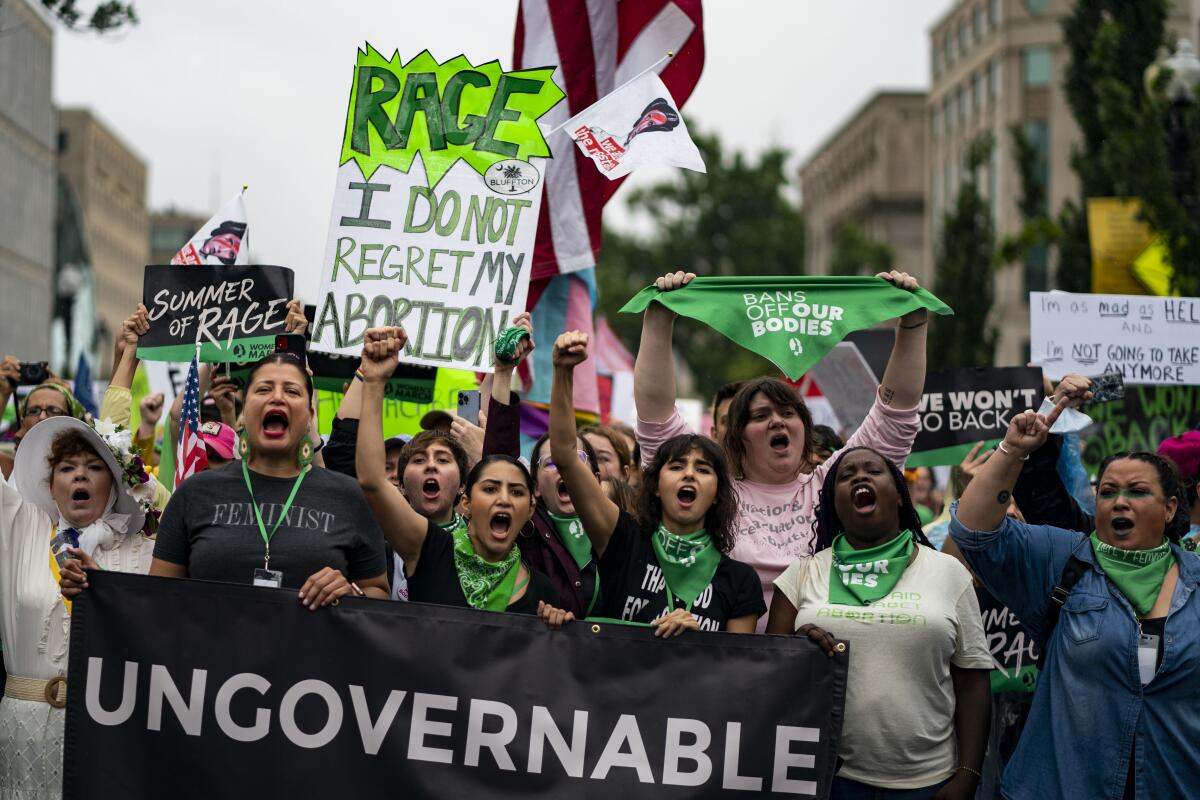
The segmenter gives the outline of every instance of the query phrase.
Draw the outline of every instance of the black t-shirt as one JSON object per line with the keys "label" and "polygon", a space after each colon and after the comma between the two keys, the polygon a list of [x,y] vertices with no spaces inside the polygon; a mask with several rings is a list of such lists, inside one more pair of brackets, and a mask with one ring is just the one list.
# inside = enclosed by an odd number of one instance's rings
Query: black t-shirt
{"label": "black t-shirt", "polygon": [[[462,590],[454,562],[453,550],[454,546],[453,535],[443,530],[430,520],[425,539],[414,571],[408,577],[409,601],[429,603],[460,607],[470,607]],[[507,607],[506,612],[536,615],[539,601],[558,607],[560,603],[559,595],[548,578],[525,562],[529,577],[524,595]]]}
{"label": "black t-shirt", "polygon": [[[173,495],[163,513],[154,551],[154,557],[187,567],[190,578],[243,583],[252,583],[254,570],[263,567],[265,549],[239,460],[222,467],[200,473],[186,480]],[[282,586],[298,588],[313,574],[329,566],[341,572],[351,581],[379,577],[383,572],[383,536],[356,481],[341,474],[315,467],[306,475],[285,518],[270,539],[270,568],[283,573]],[[295,479],[273,477],[250,471],[252,485],[268,535],[292,489]]]}
{"label": "black t-shirt", "polygon": [[[669,612],[665,581],[650,539],[631,516],[622,510],[612,536],[599,563],[602,599],[593,615],[618,619],[648,623]],[[723,555],[711,582],[699,596],[691,610],[703,630],[714,631],[724,630],[727,620],[748,615],[759,617],[766,612],[760,581],[753,567]]]}

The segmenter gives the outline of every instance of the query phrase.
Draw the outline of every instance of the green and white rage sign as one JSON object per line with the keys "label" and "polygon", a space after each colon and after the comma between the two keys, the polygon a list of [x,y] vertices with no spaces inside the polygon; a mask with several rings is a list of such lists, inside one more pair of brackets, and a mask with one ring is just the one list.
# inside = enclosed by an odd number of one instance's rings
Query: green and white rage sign
{"label": "green and white rage sign", "polygon": [[388,60],[369,45],[358,53],[351,90],[313,335],[315,350],[357,355],[368,327],[401,324],[410,338],[400,361],[414,364],[489,372],[493,370],[493,348],[496,337],[525,306],[548,147],[536,120],[565,96],[552,79],[553,67],[504,72],[497,61],[474,66],[462,55],[440,64],[426,50],[402,65],[398,52]]}

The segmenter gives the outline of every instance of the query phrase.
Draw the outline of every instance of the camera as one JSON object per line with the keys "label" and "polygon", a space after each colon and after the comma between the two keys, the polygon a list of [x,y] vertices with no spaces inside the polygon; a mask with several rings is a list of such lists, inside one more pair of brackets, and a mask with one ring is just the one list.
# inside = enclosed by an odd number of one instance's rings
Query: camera
{"label": "camera", "polygon": [[19,365],[19,374],[18,385],[38,385],[47,381],[50,376],[48,362],[21,362]]}

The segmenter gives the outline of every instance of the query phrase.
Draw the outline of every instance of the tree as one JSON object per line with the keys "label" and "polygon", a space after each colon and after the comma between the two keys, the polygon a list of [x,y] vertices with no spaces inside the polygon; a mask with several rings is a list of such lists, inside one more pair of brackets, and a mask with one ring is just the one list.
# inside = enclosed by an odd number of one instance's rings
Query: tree
{"label": "tree", "polygon": [[886,243],[873,239],[856,223],[849,222],[838,226],[834,239],[834,247],[830,264],[830,275],[872,275],[892,269],[895,259],[894,250]]}
{"label": "tree", "polygon": [[1020,192],[1017,205],[1022,221],[1022,228],[1017,234],[1005,238],[998,248],[998,258],[1001,263],[1013,263],[1030,257],[1040,249],[1040,257],[1044,258],[1046,249],[1061,238],[1061,229],[1048,215],[1047,171],[1044,156],[1031,141],[1021,123],[1014,123],[1009,128],[1013,157],[1016,166],[1020,184]]}
{"label": "tree", "polygon": [[1081,132],[1081,141],[1072,149],[1071,164],[1080,181],[1079,202],[1067,201],[1058,212],[1059,241],[1057,287],[1067,291],[1086,292],[1091,290],[1091,256],[1086,215],[1087,197],[1121,196],[1124,176],[1118,163],[1138,165],[1137,147],[1124,158],[1117,158],[1109,141],[1113,121],[1101,98],[1117,91],[1135,108],[1142,103],[1144,71],[1154,60],[1164,42],[1167,0],[1140,0],[1134,4],[1125,0],[1077,0],[1071,14],[1063,20],[1063,34],[1069,57],[1064,84],[1065,97]]}
{"label": "tree", "polygon": [[99,2],[85,20],[83,13],[79,11],[76,0],[42,0],[43,6],[59,20],[67,28],[78,31],[94,31],[100,33],[116,30],[125,25],[136,25],[138,21],[133,5],[112,0],[105,0]]}
{"label": "tree", "polygon": [[993,280],[995,236],[990,207],[980,194],[977,179],[980,167],[988,161],[994,140],[990,134],[982,134],[967,147],[964,175],[953,209],[944,215],[937,255],[935,294],[954,310],[954,316],[939,317],[931,327],[928,354],[930,369],[992,366],[998,332],[989,320],[994,296]]}
{"label": "tree", "polygon": [[[774,148],[751,160],[739,153],[725,152],[716,136],[699,134],[689,125],[708,172],[679,171],[669,180],[630,192],[626,202],[630,209],[648,218],[650,234],[637,235],[605,230],[603,247],[596,272],[600,297],[598,309],[632,350],[640,338],[641,315],[619,314],[618,310],[633,295],[663,273],[681,268],[702,275],[803,275],[804,220],[794,200],[789,195],[788,152]],[[677,326],[676,348],[697,377],[697,389],[707,396],[725,382],[779,372],[770,362],[736,345],[717,332],[696,322]]]}

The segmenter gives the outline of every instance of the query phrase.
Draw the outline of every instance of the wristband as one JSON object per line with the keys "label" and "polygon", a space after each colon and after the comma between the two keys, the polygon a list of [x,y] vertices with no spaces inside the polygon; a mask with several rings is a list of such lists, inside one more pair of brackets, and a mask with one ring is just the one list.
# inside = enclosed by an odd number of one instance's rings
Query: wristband
{"label": "wristband", "polygon": [[1018,456],[1006,447],[1002,440],[998,445],[998,449],[1005,454],[1011,457],[1018,457],[1022,461],[1026,461],[1031,457],[1027,454],[1023,456]]}
{"label": "wristband", "polygon": [[972,774],[981,780],[983,776],[980,771],[974,769],[966,766],[959,766],[956,771],[959,770],[964,770]]}
{"label": "wristband", "polygon": [[361,381],[365,383],[365,376],[360,367],[355,372],[354,379]]}
{"label": "wristband", "polygon": [[923,326],[927,324],[928,318],[918,323],[910,325],[901,324],[897,326],[901,329],[910,330],[918,328]]}

